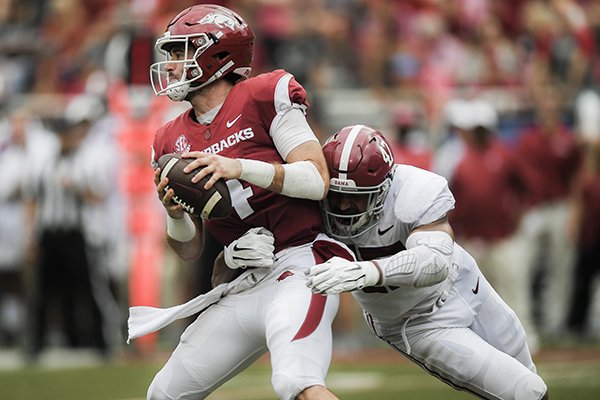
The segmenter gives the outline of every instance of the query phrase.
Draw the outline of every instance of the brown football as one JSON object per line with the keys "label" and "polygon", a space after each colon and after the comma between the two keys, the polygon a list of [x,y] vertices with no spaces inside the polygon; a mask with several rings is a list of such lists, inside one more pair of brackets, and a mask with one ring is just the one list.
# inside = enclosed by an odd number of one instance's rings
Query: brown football
{"label": "brown football", "polygon": [[220,179],[209,189],[205,191],[204,186],[211,176],[211,174],[209,174],[197,183],[192,183],[191,178],[202,169],[198,168],[188,174],[182,171],[194,158],[182,158],[180,154],[174,153],[169,153],[161,156],[157,162],[161,170],[160,180],[166,177],[170,179],[167,188],[172,188],[175,194],[173,200],[177,203],[183,206],[184,210],[193,215],[207,219],[223,218],[229,216],[232,210],[231,198],[229,190],[224,179]]}

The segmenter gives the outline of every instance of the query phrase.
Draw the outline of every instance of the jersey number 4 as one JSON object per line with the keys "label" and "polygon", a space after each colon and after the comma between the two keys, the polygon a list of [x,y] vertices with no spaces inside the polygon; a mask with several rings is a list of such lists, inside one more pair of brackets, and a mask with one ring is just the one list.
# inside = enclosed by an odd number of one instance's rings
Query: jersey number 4
{"label": "jersey number 4", "polygon": [[249,203],[248,199],[253,195],[252,187],[248,186],[249,187],[244,188],[239,180],[235,179],[225,181],[229,189],[231,197],[232,205],[238,215],[242,220],[254,213],[254,211]]}

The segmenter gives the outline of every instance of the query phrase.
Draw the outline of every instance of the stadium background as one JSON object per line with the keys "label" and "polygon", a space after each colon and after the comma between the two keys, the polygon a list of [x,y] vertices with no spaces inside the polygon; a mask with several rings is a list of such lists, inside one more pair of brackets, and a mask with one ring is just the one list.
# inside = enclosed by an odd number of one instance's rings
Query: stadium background
{"label": "stadium background", "polygon": [[[112,177],[114,192],[87,222],[87,228],[105,238],[110,250],[104,260],[116,306],[109,310],[110,352],[100,354],[87,348],[67,347],[58,323],[49,325],[49,344],[34,358],[28,350],[28,302],[32,288],[31,247],[24,246],[18,263],[7,259],[8,236],[28,244],[32,237],[26,229],[21,238],[0,223],[0,317],[0,391],[6,399],[142,399],[151,378],[171,351],[187,321],[174,324],[157,335],[151,335],[126,346],[123,336],[128,304],[171,305],[181,303],[206,287],[207,278],[198,272],[200,266],[181,263],[163,244],[163,212],[155,197],[149,164],[150,146],[156,127],[188,106],[155,97],[149,86],[148,67],[156,56],[152,45],[176,11],[198,2],[178,0],[1,0],[0,10],[0,161],[10,146],[12,133],[21,120],[26,135],[54,135],[63,122],[92,121],[93,133],[104,145],[98,147],[121,171]],[[581,94],[597,93],[599,78],[600,2],[591,0],[406,0],[236,0],[212,2],[229,6],[246,18],[257,36],[253,74],[279,67],[291,71],[309,92],[311,124],[322,141],[345,124],[364,123],[381,129],[392,141],[402,125],[415,130],[407,162],[431,164],[452,135],[451,103],[457,99],[483,99],[491,104],[499,116],[495,131],[509,147],[517,141],[521,130],[535,123],[536,94],[549,84],[561,88],[561,119],[579,140],[600,133],[599,109],[595,107],[585,121],[581,116]],[[469,398],[440,384],[370,336],[352,299],[344,295],[343,306],[336,323],[335,356],[329,383],[343,398]],[[600,297],[595,283],[586,335],[542,335],[535,357],[555,399],[596,399],[600,390]],[[224,386],[213,398],[274,399],[269,383],[267,359]],[[14,211],[14,198],[0,197],[0,219],[7,221]],[[30,141],[32,158],[44,142]],[[534,301],[534,314],[543,312],[543,304]]]}

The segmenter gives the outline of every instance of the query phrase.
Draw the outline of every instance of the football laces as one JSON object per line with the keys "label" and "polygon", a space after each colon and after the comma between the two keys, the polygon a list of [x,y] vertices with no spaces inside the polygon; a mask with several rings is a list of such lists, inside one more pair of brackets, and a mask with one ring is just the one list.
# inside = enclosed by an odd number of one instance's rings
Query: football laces
{"label": "football laces", "polygon": [[[187,212],[191,214],[194,214],[195,208],[187,203],[175,194],[172,199],[176,204],[181,205],[183,209]],[[165,191],[169,190],[169,186],[165,186]]]}

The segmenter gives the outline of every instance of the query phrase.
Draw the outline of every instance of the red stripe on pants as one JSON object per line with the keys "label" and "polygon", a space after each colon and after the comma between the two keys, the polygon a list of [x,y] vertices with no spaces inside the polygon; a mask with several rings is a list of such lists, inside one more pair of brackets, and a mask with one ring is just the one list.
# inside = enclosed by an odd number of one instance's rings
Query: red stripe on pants
{"label": "red stripe on pants", "polygon": [[[297,333],[292,340],[293,341],[307,337],[315,331],[319,324],[322,318],[327,299],[327,297],[320,294],[312,294],[310,304],[305,319]],[[316,240],[312,246],[312,250],[316,263],[322,263],[334,256],[337,256],[352,260],[353,256],[345,249],[341,246],[334,242],[322,240]]]}

